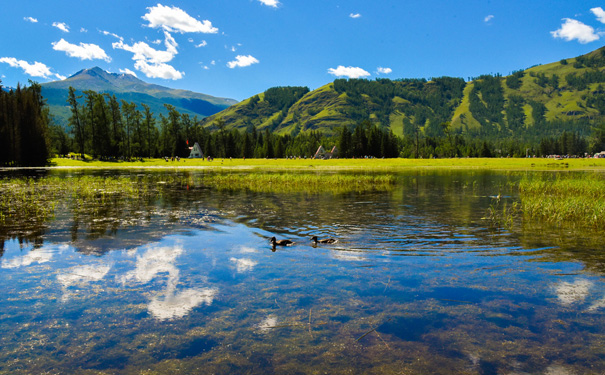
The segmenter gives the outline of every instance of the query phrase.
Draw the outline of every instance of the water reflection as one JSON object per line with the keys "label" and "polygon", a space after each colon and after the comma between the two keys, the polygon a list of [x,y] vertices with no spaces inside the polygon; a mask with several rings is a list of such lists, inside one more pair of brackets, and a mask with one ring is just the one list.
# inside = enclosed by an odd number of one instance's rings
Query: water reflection
{"label": "water reflection", "polygon": [[[289,194],[214,191],[163,184],[161,196],[124,200],[112,206],[111,217],[119,218],[115,231],[103,216],[108,212],[90,202],[76,212],[70,204],[57,208],[54,220],[46,221],[42,245],[11,239],[6,241],[0,276],[4,289],[0,297],[1,373],[88,373],[119,374],[142,373],[233,373],[470,374],[524,374],[557,375],[605,373],[602,342],[605,335],[605,299],[601,269],[603,244],[577,245],[578,252],[567,252],[545,233],[492,228],[482,219],[494,195],[502,192],[511,176],[479,173],[399,175],[400,183],[390,192]],[[268,237],[294,239],[296,245],[271,253]],[[338,244],[312,246],[310,236],[339,238]]]}
{"label": "water reflection", "polygon": [[254,267],[259,263],[251,259],[243,258],[235,258],[233,257],[229,260],[234,263],[235,263],[237,273],[242,273],[251,271],[255,268]]}
{"label": "water reflection", "polygon": [[72,295],[76,293],[69,288],[76,286],[82,288],[89,288],[91,283],[101,281],[107,275],[111,268],[109,265],[100,264],[98,265],[87,265],[75,267],[67,270],[62,270],[60,274],[57,277],[57,281],[62,287],[63,293],[61,301],[65,302],[69,300]]}
{"label": "water reflection", "polygon": [[16,268],[29,266],[33,264],[40,264],[50,262],[53,256],[55,251],[49,248],[42,248],[38,249],[34,249],[30,251],[26,255],[18,256],[8,260],[4,259],[1,266],[3,268]]}
{"label": "water reflection", "polygon": [[176,264],[177,258],[185,252],[181,245],[171,246],[156,246],[150,245],[142,255],[136,257],[136,268],[129,272],[122,278],[122,282],[126,285],[132,282],[146,284],[159,277],[163,274],[167,275],[165,287],[154,295],[148,305],[148,309],[153,316],[159,320],[167,320],[181,318],[186,315],[193,309],[202,304],[211,305],[218,290],[217,288],[192,288],[181,290],[177,290],[180,279],[180,272]]}
{"label": "water reflection", "polygon": [[589,290],[594,286],[594,283],[587,280],[577,280],[572,283],[566,282],[562,282],[558,284],[555,288],[556,293],[560,303],[564,305],[571,305],[575,303],[582,302],[587,298],[589,294]]}

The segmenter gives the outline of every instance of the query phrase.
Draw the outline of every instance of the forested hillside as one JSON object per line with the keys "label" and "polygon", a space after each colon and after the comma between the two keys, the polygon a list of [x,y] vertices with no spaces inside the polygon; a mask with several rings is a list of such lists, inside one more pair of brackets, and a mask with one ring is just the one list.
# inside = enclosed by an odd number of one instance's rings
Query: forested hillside
{"label": "forested hillside", "polygon": [[[482,75],[467,81],[461,78],[441,77],[429,79],[370,80],[360,79],[338,79],[311,92],[304,88],[288,87],[274,88],[235,105],[202,121],[202,125],[211,128],[217,118],[221,118],[226,129],[249,129],[254,126],[259,130],[267,129],[273,133],[295,135],[302,131],[318,130],[327,135],[337,135],[346,126],[352,127],[364,120],[369,120],[382,129],[391,130],[394,134],[407,139],[430,139],[462,137],[469,139],[501,143],[518,139],[526,142],[525,146],[537,149],[551,141],[557,143],[565,133],[566,139],[577,138],[597,149],[601,147],[594,138],[595,129],[605,118],[605,47],[585,55],[514,72],[510,76]],[[570,146],[561,151],[579,151]]]}

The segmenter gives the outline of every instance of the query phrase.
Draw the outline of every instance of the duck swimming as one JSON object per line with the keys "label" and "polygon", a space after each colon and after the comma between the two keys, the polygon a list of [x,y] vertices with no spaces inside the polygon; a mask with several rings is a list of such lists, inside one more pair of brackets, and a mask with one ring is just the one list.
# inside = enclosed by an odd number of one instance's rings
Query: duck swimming
{"label": "duck swimming", "polygon": [[317,243],[324,244],[332,244],[338,242],[338,240],[331,238],[324,239],[318,240],[317,236],[313,236],[311,239],[314,243],[315,244],[319,244]]}
{"label": "duck swimming", "polygon": [[275,237],[272,237],[270,240],[271,244],[275,247],[276,245],[279,246],[289,246],[293,244],[294,244],[294,242],[290,240],[286,239],[278,240],[277,241]]}

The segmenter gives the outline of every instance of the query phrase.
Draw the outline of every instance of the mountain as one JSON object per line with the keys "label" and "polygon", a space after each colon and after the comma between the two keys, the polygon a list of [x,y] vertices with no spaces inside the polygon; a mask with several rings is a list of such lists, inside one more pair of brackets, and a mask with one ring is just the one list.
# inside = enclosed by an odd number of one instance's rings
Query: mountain
{"label": "mountain", "polygon": [[98,67],[81,70],[65,80],[56,81],[42,84],[42,94],[50,108],[51,113],[59,123],[67,124],[70,114],[70,109],[67,103],[69,86],[74,87],[79,95],[84,91],[88,90],[115,95],[118,100],[124,100],[138,104],[148,104],[157,117],[160,113],[165,115],[169,112],[164,107],[164,103],[173,105],[179,112],[202,117],[210,116],[238,102],[236,100],[216,97],[190,91],[173,89],[145,82],[129,74],[123,74],[109,73]]}
{"label": "mountain", "polygon": [[227,129],[245,129],[254,126],[259,130],[267,129],[278,134],[296,134],[301,131],[319,130],[327,134],[335,134],[340,127],[354,125],[363,120],[369,120],[390,129],[397,135],[413,135],[418,131],[427,136],[442,136],[456,134],[484,137],[506,137],[523,136],[537,138],[554,135],[566,130],[587,134],[590,130],[590,121],[605,115],[605,46],[588,54],[514,72],[510,76],[483,75],[468,81],[461,78],[444,77],[425,79],[372,80],[356,79],[340,79],[310,92],[307,88],[288,87],[274,88],[254,96],[202,120],[204,126],[213,128],[220,117]]}

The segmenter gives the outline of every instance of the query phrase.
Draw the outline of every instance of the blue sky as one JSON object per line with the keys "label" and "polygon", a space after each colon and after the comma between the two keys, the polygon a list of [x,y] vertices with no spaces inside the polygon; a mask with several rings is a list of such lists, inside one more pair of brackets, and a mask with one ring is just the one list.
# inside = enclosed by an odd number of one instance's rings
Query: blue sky
{"label": "blue sky", "polygon": [[588,1],[502,0],[441,1],[433,0],[365,1],[355,0],[214,0],[145,1],[0,0],[0,77],[4,85],[13,87],[30,79],[42,83],[67,77],[82,69],[97,66],[114,73],[131,73],[148,82],[241,100],[275,86],[305,86],[315,89],[338,78],[427,78],[447,75],[466,79],[487,73],[508,74],[512,71],[583,54],[603,46],[605,41],[605,2]]}

